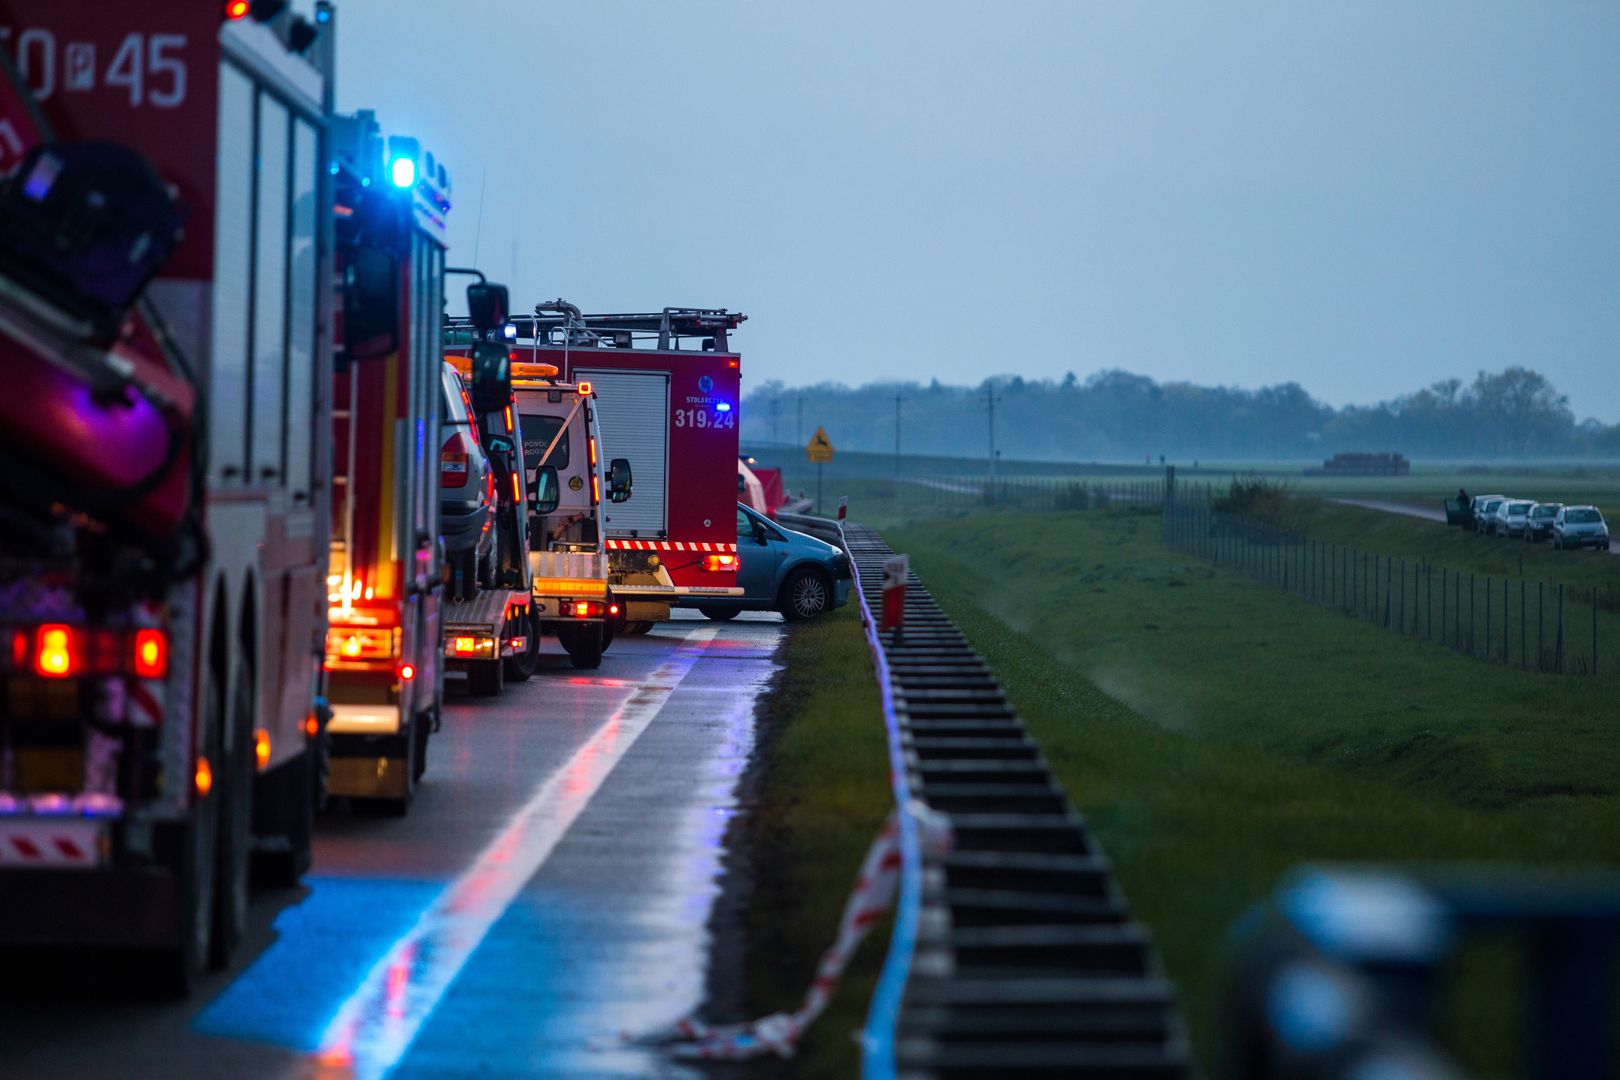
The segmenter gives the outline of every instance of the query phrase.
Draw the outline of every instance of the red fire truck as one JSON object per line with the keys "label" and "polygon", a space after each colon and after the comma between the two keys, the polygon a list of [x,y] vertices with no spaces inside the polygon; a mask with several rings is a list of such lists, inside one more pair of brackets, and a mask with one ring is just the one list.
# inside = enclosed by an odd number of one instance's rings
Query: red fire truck
{"label": "red fire truck", "polygon": [[747,317],[724,309],[668,308],[656,313],[587,315],[561,299],[537,305],[534,315],[514,317],[516,355],[523,361],[555,364],[562,380],[592,385],[600,418],[604,458],[627,458],[635,477],[632,497],[606,507],[604,526],[612,593],[625,606],[626,632],[643,632],[667,617],[676,597],[741,595],[736,582],[736,523],[740,355],[730,350],[728,337]]}
{"label": "red fire truck", "polygon": [[450,179],[442,164],[410,137],[384,137],[370,111],[333,121],[336,253],[342,290],[342,339],[334,387],[333,519],[326,660],[331,711],[329,794],[384,801],[398,814],[406,811],[425,767],[428,739],[440,720],[443,680],[440,639],[444,558],[439,537],[445,222],[450,206]]}
{"label": "red fire truck", "polygon": [[7,693],[0,700],[0,943],[132,947],[157,951],[165,981],[183,989],[206,962],[224,963],[244,931],[250,868],[291,882],[309,863],[328,524],[329,425],[331,275],[327,154],[331,8],[319,4],[311,21],[269,4],[187,0],[137,0],[113,5],[10,0],[0,3],[0,173],[0,359],[8,385],[0,400],[0,629]]}

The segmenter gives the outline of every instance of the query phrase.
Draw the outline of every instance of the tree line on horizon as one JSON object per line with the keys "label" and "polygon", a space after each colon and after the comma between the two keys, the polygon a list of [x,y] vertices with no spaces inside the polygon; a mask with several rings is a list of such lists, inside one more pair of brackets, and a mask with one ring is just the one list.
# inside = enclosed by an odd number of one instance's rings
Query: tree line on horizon
{"label": "tree line on horizon", "polygon": [[1312,397],[1296,382],[1254,389],[1165,382],[1113,368],[1080,380],[1071,372],[1060,380],[1027,380],[1018,376],[997,376],[975,387],[915,382],[875,382],[856,388],[830,382],[794,389],[772,379],[744,395],[741,412],[743,442],[803,443],[822,425],[838,449],[893,453],[898,396],[902,453],[979,457],[988,454],[989,394],[995,394],[996,447],[1003,457],[1052,460],[1217,459],[1314,459],[1344,452],[1399,452],[1415,459],[1620,458],[1620,427],[1589,419],[1577,422],[1566,398],[1541,373],[1515,365],[1497,373],[1480,372],[1470,384],[1454,378],[1376,404],[1333,407]]}

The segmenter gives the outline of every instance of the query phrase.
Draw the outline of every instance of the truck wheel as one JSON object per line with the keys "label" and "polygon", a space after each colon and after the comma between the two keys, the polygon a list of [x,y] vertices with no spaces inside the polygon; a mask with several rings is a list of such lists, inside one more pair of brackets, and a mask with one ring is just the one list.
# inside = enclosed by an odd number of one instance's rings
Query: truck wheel
{"label": "truck wheel", "polygon": [[407,814],[413,799],[418,774],[418,743],[420,739],[419,729],[423,718],[419,715],[412,718],[412,728],[406,735],[404,741],[406,749],[405,775],[406,777],[404,794],[400,797],[382,800],[383,807],[390,816],[403,817]]}
{"label": "truck wheel", "polygon": [[219,833],[215,903],[216,914],[209,961],[214,968],[224,968],[245,933],[248,899],[251,840],[251,797],[255,780],[253,684],[253,669],[244,662],[240,666],[229,720],[235,743],[215,772],[215,787],[219,804]]}
{"label": "truck wheel", "polygon": [[521,617],[527,640],[523,651],[503,661],[505,681],[520,683],[527,681],[534,673],[538,666],[540,647],[540,638],[538,620],[531,615]]}
{"label": "truck wheel", "polygon": [[[210,956],[214,922],[215,864],[218,851],[219,804],[216,792],[196,801],[193,814],[185,827],[178,871],[179,914],[176,944],[156,956],[162,990],[178,998],[187,995],[204,973]],[[208,677],[199,749],[211,766],[221,760],[223,701],[223,690],[217,677]]]}
{"label": "truck wheel", "polygon": [[439,725],[436,707],[432,712],[419,715],[416,721],[413,734],[414,752],[411,774],[413,781],[419,782],[425,771],[430,733]]}
{"label": "truck wheel", "polygon": [[504,688],[504,661],[499,659],[475,662],[468,668],[468,683],[470,692],[476,696],[489,697],[498,696]]}
{"label": "truck wheel", "polygon": [[737,610],[712,606],[700,606],[698,610],[706,619],[719,622],[726,622],[735,619],[739,613]]}
{"label": "truck wheel", "polygon": [[313,776],[317,768],[319,740],[309,740],[302,753],[270,774],[256,780],[254,819],[258,834],[278,837],[285,845],[278,843],[274,850],[255,851],[252,856],[252,879],[255,884],[271,888],[289,888],[295,886],[311,864],[313,823],[316,799]]}
{"label": "truck wheel", "polygon": [[817,617],[829,608],[831,589],[823,574],[807,569],[795,573],[784,586],[780,596],[780,610],[787,621],[797,621]]}
{"label": "truck wheel", "polygon": [[573,666],[580,669],[594,669],[599,667],[605,646],[604,631],[600,624],[590,626],[570,627],[559,630],[559,640],[569,655]]}

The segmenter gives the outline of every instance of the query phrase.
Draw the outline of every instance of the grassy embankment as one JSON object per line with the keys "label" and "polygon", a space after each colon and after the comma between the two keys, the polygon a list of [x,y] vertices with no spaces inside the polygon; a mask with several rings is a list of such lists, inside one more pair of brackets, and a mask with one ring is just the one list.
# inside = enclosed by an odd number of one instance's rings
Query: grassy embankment
{"label": "grassy embankment", "polygon": [[[822,952],[834,941],[842,910],[861,863],[894,803],[888,783],[888,752],[875,676],[854,602],[822,619],[792,626],[786,643],[785,665],[763,706],[757,800],[748,829],[754,885],[746,918],[748,998],[754,1015],[793,1010],[800,1004]],[[861,1029],[887,944],[886,924],[870,933],[826,1012],[809,1031],[796,1058],[786,1065],[773,1057],[756,1068],[759,1076],[840,1077],[858,1075],[858,1048],[851,1034]]]}
{"label": "grassy embankment", "polygon": [[[1060,515],[985,515],[913,524],[886,533],[990,662],[1113,861],[1136,913],[1155,930],[1169,970],[1186,992],[1195,1041],[1208,1064],[1219,1041],[1217,953],[1225,929],[1291,866],[1315,860],[1482,860],[1547,864],[1620,863],[1620,742],[1613,734],[1612,689],[1595,680],[1537,675],[1493,666],[1322,609],[1160,545],[1156,515],[1115,511]],[[1498,1073],[1515,1037],[1506,993],[1467,995],[1452,1023],[1471,1067]]]}

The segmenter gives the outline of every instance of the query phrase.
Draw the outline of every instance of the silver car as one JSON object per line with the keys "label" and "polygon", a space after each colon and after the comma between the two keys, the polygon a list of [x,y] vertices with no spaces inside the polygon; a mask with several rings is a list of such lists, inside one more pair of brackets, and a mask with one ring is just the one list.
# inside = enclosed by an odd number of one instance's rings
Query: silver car
{"label": "silver car", "polygon": [[451,364],[442,363],[443,440],[440,453],[440,503],[439,528],[450,563],[457,570],[467,596],[476,589],[476,582],[486,576],[487,561],[494,544],[493,524],[496,505],[493,471],[483,450],[461,377]]}
{"label": "silver car", "polygon": [[1498,506],[1496,511],[1493,531],[1495,535],[1503,537],[1523,536],[1526,528],[1529,514],[1534,505],[1534,501],[1504,498]]}
{"label": "silver car", "polygon": [[1527,542],[1534,543],[1551,536],[1553,522],[1558,511],[1565,504],[1549,502],[1545,503],[1539,502],[1532,506],[1523,535]]}
{"label": "silver car", "polygon": [[1555,515],[1552,528],[1553,545],[1557,550],[1592,546],[1606,551],[1609,546],[1609,533],[1601,512],[1594,506],[1589,505],[1563,506]]}
{"label": "silver car", "polygon": [[1499,495],[1485,495],[1474,497],[1471,503],[1476,531],[1480,533],[1488,534],[1494,531],[1495,521],[1495,514],[1501,503],[1505,500],[1505,496]]}

